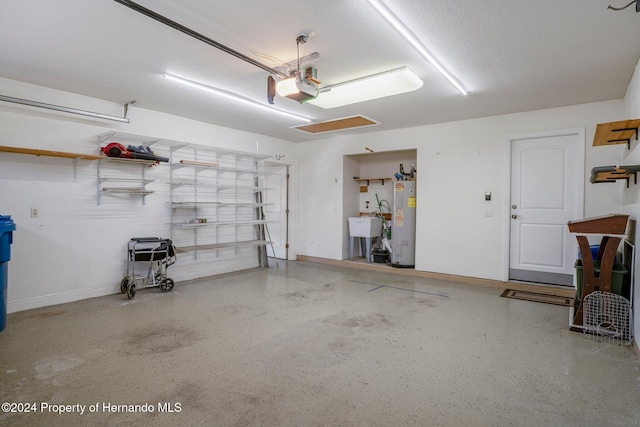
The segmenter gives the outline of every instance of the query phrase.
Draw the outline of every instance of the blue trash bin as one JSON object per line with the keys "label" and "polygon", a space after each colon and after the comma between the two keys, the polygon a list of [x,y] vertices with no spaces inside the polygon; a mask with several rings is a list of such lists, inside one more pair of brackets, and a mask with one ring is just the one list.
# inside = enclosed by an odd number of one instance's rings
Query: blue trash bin
{"label": "blue trash bin", "polygon": [[8,276],[8,263],[10,259],[10,246],[12,243],[12,233],[16,228],[14,221],[8,216],[0,215],[0,332],[6,328]]}
{"label": "blue trash bin", "polygon": [[[596,245],[590,245],[590,249],[592,257],[592,260],[596,261],[600,246],[599,244]],[[582,259],[582,254],[580,250],[578,250],[578,259]]]}

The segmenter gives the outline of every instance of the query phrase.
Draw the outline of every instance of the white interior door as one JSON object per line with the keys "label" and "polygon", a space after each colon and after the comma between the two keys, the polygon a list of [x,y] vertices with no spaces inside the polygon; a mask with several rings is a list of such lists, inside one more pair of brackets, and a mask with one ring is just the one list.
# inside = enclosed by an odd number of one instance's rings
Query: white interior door
{"label": "white interior door", "polygon": [[511,210],[509,279],[571,286],[573,282],[574,263],[577,253],[575,237],[568,232],[567,221],[583,218],[584,182],[584,131],[578,131],[557,133],[511,139]]}
{"label": "white interior door", "polygon": [[264,208],[265,218],[268,222],[267,226],[268,234],[267,238],[273,243],[267,246],[267,256],[282,259],[287,259],[287,196],[287,182],[288,166],[279,164],[265,163],[265,170],[272,174],[267,176],[266,183],[267,189],[264,193],[264,201],[267,205]]}

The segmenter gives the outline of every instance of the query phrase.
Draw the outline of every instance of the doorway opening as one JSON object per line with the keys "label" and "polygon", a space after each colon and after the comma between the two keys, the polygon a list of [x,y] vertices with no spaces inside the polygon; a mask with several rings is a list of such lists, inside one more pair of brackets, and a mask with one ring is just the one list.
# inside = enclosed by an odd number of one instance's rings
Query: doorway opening
{"label": "doorway opening", "polygon": [[266,227],[267,233],[267,238],[270,242],[267,246],[267,257],[284,260],[289,259],[289,194],[290,166],[286,164],[275,163],[266,161],[265,164],[265,171],[269,173],[266,178],[266,189],[264,192],[264,204],[263,208],[264,216],[267,221]]}
{"label": "doorway opening", "polygon": [[508,280],[565,286],[573,286],[574,264],[577,254],[575,238],[569,232],[567,225],[568,221],[582,218],[584,207],[584,172],[585,140],[584,129],[573,129],[515,136],[508,138],[510,157],[510,204],[508,258]]}
{"label": "doorway opening", "polygon": [[[343,157],[343,231],[342,260],[381,266],[413,268],[415,264],[415,223],[417,204],[416,190],[418,183],[419,169],[417,163],[417,150],[412,149],[349,155]],[[371,232],[362,237],[361,232],[352,230],[354,222],[359,224],[372,217],[383,218],[380,222],[369,220]],[[394,243],[393,221],[395,221],[398,241]],[[399,196],[404,196],[404,202],[407,206],[403,207]],[[394,209],[394,198],[399,205],[399,209]],[[396,251],[394,256],[394,244]]]}

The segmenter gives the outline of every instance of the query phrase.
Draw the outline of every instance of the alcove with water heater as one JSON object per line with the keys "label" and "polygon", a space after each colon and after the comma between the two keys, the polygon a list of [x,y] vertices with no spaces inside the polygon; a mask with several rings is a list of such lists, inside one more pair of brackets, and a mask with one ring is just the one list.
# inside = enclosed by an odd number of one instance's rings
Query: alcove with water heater
{"label": "alcove with water heater", "polygon": [[417,150],[394,151],[344,156],[344,213],[346,229],[344,234],[343,258],[355,262],[380,264],[398,268],[415,268],[416,221],[418,168],[416,162]]}

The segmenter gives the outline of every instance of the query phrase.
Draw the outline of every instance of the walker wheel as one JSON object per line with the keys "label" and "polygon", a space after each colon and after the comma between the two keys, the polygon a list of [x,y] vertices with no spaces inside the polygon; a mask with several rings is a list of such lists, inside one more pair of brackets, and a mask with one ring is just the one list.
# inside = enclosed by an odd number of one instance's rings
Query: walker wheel
{"label": "walker wheel", "polygon": [[163,280],[160,285],[160,288],[162,292],[168,292],[172,290],[174,286],[174,282],[171,278],[167,278]]}
{"label": "walker wheel", "polygon": [[125,292],[126,294],[127,290],[129,283],[129,278],[130,277],[126,276],[122,279],[120,286],[120,292],[124,294]]}
{"label": "walker wheel", "polygon": [[135,283],[131,283],[128,288],[127,291],[127,295],[129,299],[133,299],[136,293],[136,290]]}

